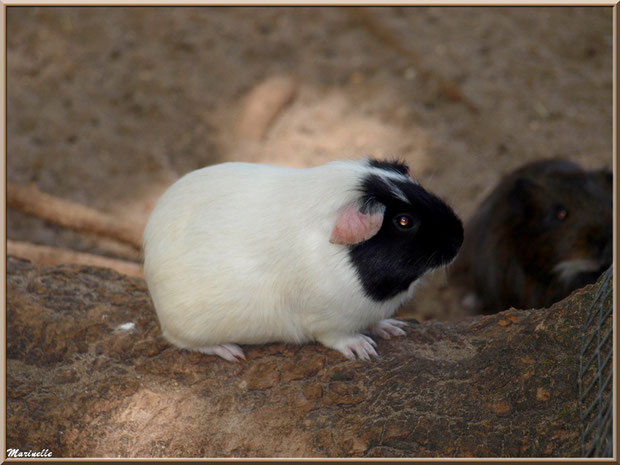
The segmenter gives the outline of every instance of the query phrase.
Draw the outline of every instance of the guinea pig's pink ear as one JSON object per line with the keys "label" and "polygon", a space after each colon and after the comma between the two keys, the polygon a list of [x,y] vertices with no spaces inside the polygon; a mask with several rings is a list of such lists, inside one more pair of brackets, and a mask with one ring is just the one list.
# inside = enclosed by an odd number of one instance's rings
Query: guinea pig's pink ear
{"label": "guinea pig's pink ear", "polygon": [[364,213],[360,212],[360,206],[356,204],[348,205],[339,211],[336,223],[332,231],[330,242],[335,244],[350,245],[356,244],[369,239],[375,235],[381,227],[383,220],[385,209],[383,204],[377,203],[368,208],[368,212]]}

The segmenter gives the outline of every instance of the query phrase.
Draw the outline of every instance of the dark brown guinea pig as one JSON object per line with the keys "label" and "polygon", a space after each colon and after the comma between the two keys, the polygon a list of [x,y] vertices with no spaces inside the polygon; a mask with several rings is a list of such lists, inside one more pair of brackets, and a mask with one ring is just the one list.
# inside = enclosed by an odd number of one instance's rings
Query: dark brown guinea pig
{"label": "dark brown guinea pig", "polygon": [[486,197],[466,226],[464,242],[460,252],[449,271],[450,281],[462,290],[462,303],[469,311],[479,313],[494,313],[512,307],[521,309],[547,307],[570,294],[573,290],[593,282],[612,262],[612,173],[605,170],[586,172],[574,163],[557,158],[530,163],[504,177],[497,187]]}

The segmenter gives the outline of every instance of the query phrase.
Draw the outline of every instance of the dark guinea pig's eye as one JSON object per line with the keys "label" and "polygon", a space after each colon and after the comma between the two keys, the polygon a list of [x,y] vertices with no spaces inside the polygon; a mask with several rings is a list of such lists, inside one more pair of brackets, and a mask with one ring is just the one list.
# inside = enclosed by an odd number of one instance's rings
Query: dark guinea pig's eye
{"label": "dark guinea pig's eye", "polygon": [[404,214],[399,214],[394,217],[394,221],[397,227],[404,230],[409,230],[413,228],[416,222],[413,219],[410,215]]}
{"label": "dark guinea pig's eye", "polygon": [[566,219],[568,215],[568,211],[563,206],[559,205],[556,205],[554,209],[554,213],[555,219],[561,222],[565,220]]}

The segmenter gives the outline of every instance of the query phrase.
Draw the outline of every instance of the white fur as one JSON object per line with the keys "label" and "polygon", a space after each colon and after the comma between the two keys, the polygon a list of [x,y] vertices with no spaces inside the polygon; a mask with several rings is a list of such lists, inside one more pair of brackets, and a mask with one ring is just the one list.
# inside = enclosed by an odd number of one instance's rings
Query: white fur
{"label": "white fur", "polygon": [[390,190],[394,196],[398,198],[404,202],[408,204],[410,204],[409,200],[398,186],[395,185],[391,180],[387,179],[385,180],[388,181],[388,185],[390,186]]}
{"label": "white fur", "polygon": [[362,177],[370,171],[385,177],[395,177],[384,170],[372,168],[364,160],[334,162],[314,168],[294,169],[244,163],[226,163],[197,170],[181,178],[164,193],[151,214],[144,233],[144,273],[164,335],[172,343],[182,348],[199,350],[226,343],[255,344],[281,341],[299,343],[315,340],[344,353],[351,350],[345,342],[394,313],[411,292],[404,292],[384,303],[378,303],[366,297],[347,254],[347,247],[329,242],[338,211],[344,206],[359,199],[357,188]]}
{"label": "white fur", "polygon": [[592,272],[596,271],[600,268],[601,264],[594,260],[578,258],[579,259],[569,259],[561,262],[554,266],[553,270],[563,282],[568,282],[574,278],[576,274],[587,272]]}

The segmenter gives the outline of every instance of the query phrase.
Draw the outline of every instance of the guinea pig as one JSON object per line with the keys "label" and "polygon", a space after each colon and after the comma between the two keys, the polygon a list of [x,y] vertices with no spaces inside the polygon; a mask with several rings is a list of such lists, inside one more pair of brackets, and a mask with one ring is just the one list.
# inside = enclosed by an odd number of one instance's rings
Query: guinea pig
{"label": "guinea pig", "polygon": [[461,251],[449,270],[449,280],[462,291],[462,302],[469,311],[476,313],[493,313],[512,307],[520,309],[547,307],[569,295],[573,290],[593,282],[612,263],[612,173],[604,170],[587,172],[574,163],[559,159],[548,159],[527,164],[503,178],[483,201],[465,227],[465,239]]}
{"label": "guinea pig", "polygon": [[274,342],[300,343],[317,341],[340,352],[350,359],[367,359],[377,355],[374,342],[365,332],[388,338],[405,334],[403,322],[390,318],[413,291],[414,283],[428,271],[452,261],[463,240],[463,226],[450,207],[411,178],[408,167],[403,163],[366,159],[359,161],[337,161],[313,168],[297,169],[246,163],[225,163],[193,171],[175,182],[158,201],[148,220],[143,236],[145,277],[165,339],[178,347],[216,355],[233,362],[246,357],[236,344],[258,344]]}

